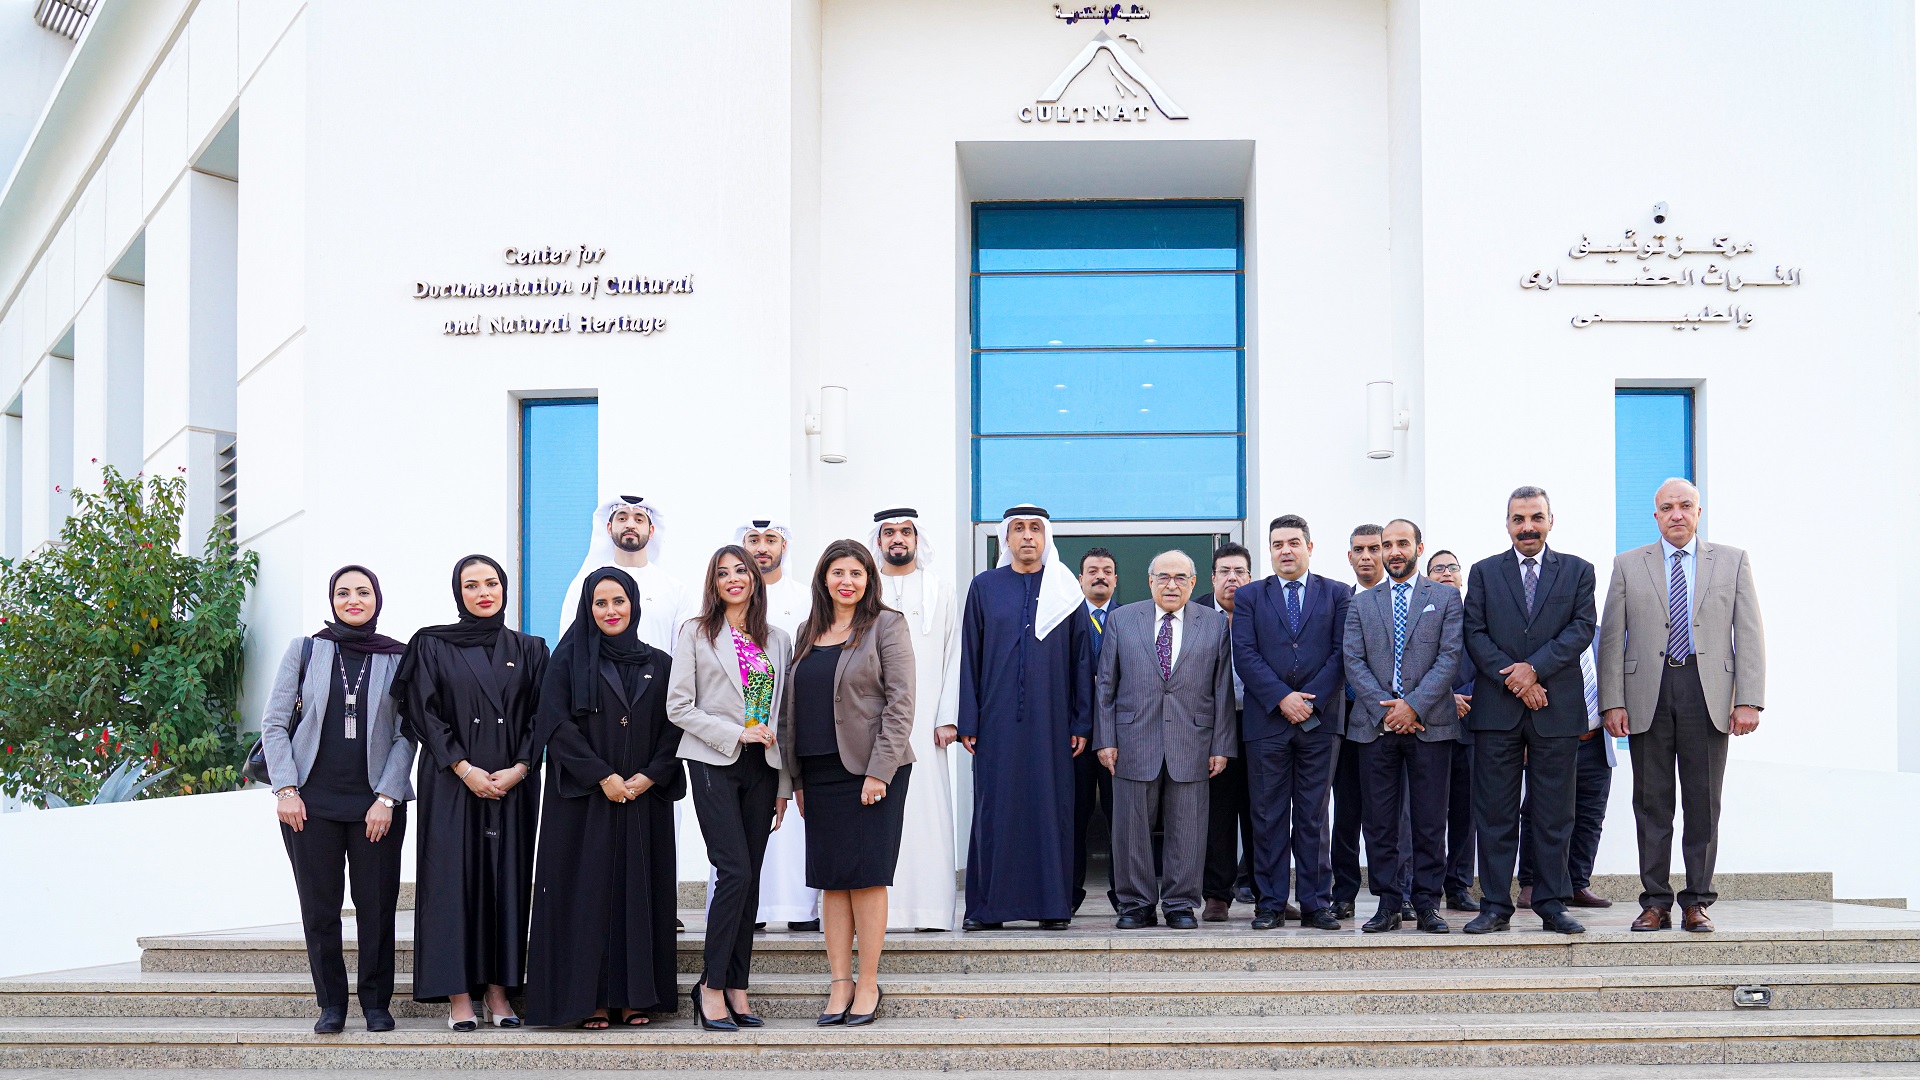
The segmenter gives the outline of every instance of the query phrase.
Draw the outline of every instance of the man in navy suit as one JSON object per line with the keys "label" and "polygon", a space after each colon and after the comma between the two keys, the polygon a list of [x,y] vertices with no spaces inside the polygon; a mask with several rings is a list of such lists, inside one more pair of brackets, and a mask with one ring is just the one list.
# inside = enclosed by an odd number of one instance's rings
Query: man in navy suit
{"label": "man in navy suit", "polygon": [[1258,904],[1253,929],[1280,927],[1289,888],[1289,855],[1296,870],[1302,926],[1338,931],[1342,926],[1333,913],[1328,798],[1345,718],[1343,640],[1351,592],[1347,586],[1308,572],[1312,546],[1307,521],[1296,515],[1283,515],[1270,522],[1269,546],[1274,575],[1238,589],[1231,628],[1235,668],[1246,692],[1242,720],[1243,756],[1247,759],[1249,800],[1254,822],[1254,864]]}
{"label": "man in navy suit", "polygon": [[1569,874],[1569,844],[1574,823],[1578,750],[1589,724],[1579,657],[1593,640],[1596,625],[1595,570],[1587,561],[1546,548],[1553,517],[1546,491],[1525,485],[1509,495],[1505,524],[1514,547],[1472,566],[1465,608],[1465,644],[1477,671],[1477,690],[1466,722],[1474,734],[1473,795],[1483,898],[1479,915],[1464,928],[1469,934],[1506,930],[1514,908],[1510,885],[1518,855],[1522,777],[1531,796],[1528,822],[1536,870],[1531,906],[1547,930],[1569,934],[1585,932],[1583,925],[1565,913],[1572,892]]}

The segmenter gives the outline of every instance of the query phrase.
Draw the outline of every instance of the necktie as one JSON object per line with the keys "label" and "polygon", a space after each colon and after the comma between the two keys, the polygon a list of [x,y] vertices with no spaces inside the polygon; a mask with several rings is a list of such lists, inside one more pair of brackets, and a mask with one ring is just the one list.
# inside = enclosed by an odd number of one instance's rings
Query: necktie
{"label": "necktie", "polygon": [[1523,582],[1526,613],[1530,617],[1533,612],[1538,578],[1537,561],[1532,557],[1527,557],[1522,560],[1523,568]]}
{"label": "necktie", "polygon": [[1589,731],[1598,728],[1601,722],[1598,702],[1597,671],[1592,650],[1583,650],[1580,656],[1580,663],[1583,680]]}
{"label": "necktie", "polygon": [[1090,615],[1094,628],[1093,652],[1097,658],[1103,641],[1105,609],[1101,608],[1090,609]]}
{"label": "necktie", "polygon": [[1297,635],[1300,629],[1302,613],[1300,599],[1300,581],[1290,581],[1285,584],[1285,597],[1287,617],[1292,634]]}
{"label": "necktie", "polygon": [[1394,646],[1393,691],[1397,698],[1401,694],[1401,662],[1406,638],[1408,615],[1408,595],[1411,589],[1411,583],[1398,583],[1393,586],[1394,598]]}
{"label": "necktie", "polygon": [[1669,619],[1669,634],[1666,652],[1670,662],[1679,663],[1692,654],[1690,631],[1690,607],[1686,581],[1682,563],[1685,552],[1674,552],[1670,580]]}
{"label": "necktie", "polygon": [[1173,614],[1169,612],[1163,614],[1156,641],[1156,652],[1163,681],[1170,680],[1172,671],[1172,626]]}

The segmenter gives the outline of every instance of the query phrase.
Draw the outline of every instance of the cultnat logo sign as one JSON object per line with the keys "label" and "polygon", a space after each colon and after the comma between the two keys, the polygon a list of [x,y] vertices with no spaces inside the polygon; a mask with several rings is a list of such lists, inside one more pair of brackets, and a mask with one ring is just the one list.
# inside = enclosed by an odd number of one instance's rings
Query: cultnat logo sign
{"label": "cultnat logo sign", "polygon": [[[1021,123],[1146,122],[1156,110],[1164,119],[1185,120],[1189,115],[1159,86],[1136,57],[1103,29],[1093,38],[1038,97],[1033,105],[1020,108],[1018,117]],[[1110,103],[1066,105],[1061,100],[1071,86],[1090,70],[1110,77],[1117,99]],[[1123,35],[1127,44],[1141,48],[1131,36]]]}

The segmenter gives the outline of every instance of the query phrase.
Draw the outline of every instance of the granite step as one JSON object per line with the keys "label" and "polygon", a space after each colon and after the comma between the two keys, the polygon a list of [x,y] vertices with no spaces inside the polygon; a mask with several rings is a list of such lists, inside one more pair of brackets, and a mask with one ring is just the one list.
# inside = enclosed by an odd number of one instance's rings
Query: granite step
{"label": "granite step", "polygon": [[[1655,1013],[1733,1011],[1736,987],[1770,987],[1773,1010],[1920,1009],[1920,964],[1821,965],[1460,968],[1299,972],[1080,972],[1007,975],[948,973],[890,975],[885,982],[889,1016],[924,1018],[1017,1018],[1341,1015],[1411,1016],[1432,1013]],[[303,973],[155,973],[127,964],[0,981],[0,1017],[89,1017],[311,1018],[313,1010],[311,983]],[[824,974],[761,975],[752,983],[755,1008],[768,1018],[811,1019],[823,1008],[828,987]],[[412,1002],[410,977],[400,976],[394,1012],[405,1017],[445,1017],[447,1007]],[[682,994],[697,976],[681,975]],[[683,997],[677,1015],[692,1016]]]}
{"label": "granite step", "polygon": [[1920,1010],[1801,1011],[1555,1014],[1545,1019],[1524,1015],[1436,1014],[1423,1016],[1175,1017],[1031,1019],[894,1019],[861,1029],[819,1028],[803,1020],[774,1020],[761,1029],[725,1034],[702,1032],[686,1019],[664,1020],[642,1029],[451,1033],[436,1019],[405,1019],[394,1033],[315,1036],[304,1020],[192,1018],[0,1018],[0,1068],[406,1068],[874,1070],[945,1069],[1275,1069],[1316,1067],[1515,1066],[1689,1063],[1920,1061]]}

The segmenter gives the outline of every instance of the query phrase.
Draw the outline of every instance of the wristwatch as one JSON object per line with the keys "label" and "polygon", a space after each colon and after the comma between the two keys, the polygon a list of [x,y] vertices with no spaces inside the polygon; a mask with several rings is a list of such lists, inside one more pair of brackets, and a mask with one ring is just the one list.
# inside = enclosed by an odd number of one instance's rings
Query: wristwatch
{"label": "wristwatch", "polygon": [[275,793],[277,799],[284,801],[298,797],[299,793],[297,787],[289,786],[284,788],[278,789]]}
{"label": "wristwatch", "polygon": [[377,802],[388,809],[393,809],[396,805],[396,801],[384,795],[376,795]]}

